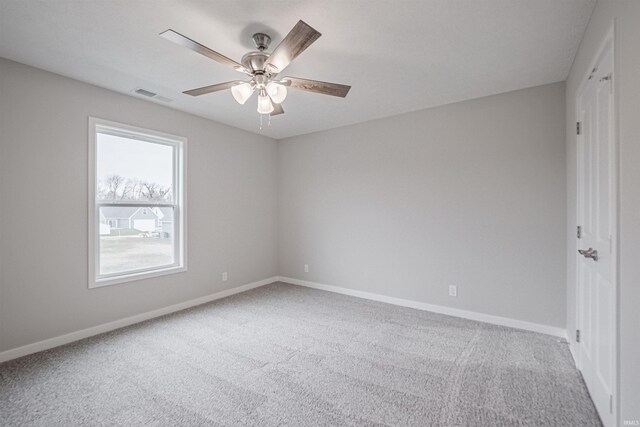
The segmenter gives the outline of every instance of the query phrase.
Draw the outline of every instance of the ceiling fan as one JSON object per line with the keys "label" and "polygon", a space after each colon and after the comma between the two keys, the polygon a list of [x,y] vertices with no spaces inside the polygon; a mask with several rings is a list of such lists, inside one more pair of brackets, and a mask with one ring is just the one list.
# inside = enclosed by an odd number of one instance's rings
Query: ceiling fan
{"label": "ceiling fan", "polygon": [[267,52],[271,39],[269,35],[262,33],[256,33],[252,37],[257,49],[244,55],[239,63],[171,29],[164,31],[159,35],[164,38],[194,51],[223,64],[228,65],[250,77],[249,81],[236,80],[189,90],[182,93],[194,96],[198,96],[231,88],[232,95],[238,103],[243,104],[251,97],[254,91],[258,91],[258,100],[257,111],[261,114],[279,115],[284,113],[281,103],[286,99],[288,87],[323,94],[341,97],[345,97],[350,90],[351,86],[293,77],[277,77],[292,61],[321,36],[319,32],[304,22],[300,20],[275,49],[271,53]]}

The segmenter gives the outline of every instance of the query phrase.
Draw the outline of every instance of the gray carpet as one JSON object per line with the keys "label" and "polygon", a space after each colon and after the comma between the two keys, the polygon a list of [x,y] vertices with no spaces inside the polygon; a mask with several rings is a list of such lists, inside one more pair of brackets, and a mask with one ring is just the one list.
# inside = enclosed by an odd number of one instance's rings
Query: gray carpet
{"label": "gray carpet", "polygon": [[574,367],[566,344],[551,336],[516,330],[279,283],[6,363],[0,365],[0,424],[5,425],[71,426],[78,425],[258,425],[262,426],[371,425],[513,426],[526,425],[581,426],[601,425],[578,371]]}

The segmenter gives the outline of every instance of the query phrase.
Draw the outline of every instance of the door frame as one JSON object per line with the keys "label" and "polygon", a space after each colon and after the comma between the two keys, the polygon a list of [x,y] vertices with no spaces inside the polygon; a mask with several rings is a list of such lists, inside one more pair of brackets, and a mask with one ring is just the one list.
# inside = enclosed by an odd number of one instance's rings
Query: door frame
{"label": "door frame", "polygon": [[[620,298],[619,273],[619,157],[618,125],[619,121],[617,72],[616,27],[615,20],[613,20],[607,31],[581,80],[575,100],[575,116],[578,122],[584,123],[580,111],[583,97],[587,88],[592,71],[602,58],[609,46],[611,46],[612,58],[612,93],[613,117],[611,131],[611,139],[613,150],[613,160],[611,164],[613,180],[612,185],[612,229],[612,249],[612,263],[614,267],[612,282],[614,289],[613,311],[614,327],[612,340],[613,384],[614,395],[612,400],[613,410],[613,425],[617,427],[619,418],[619,343],[619,302]],[[583,153],[584,147],[582,131],[580,135],[576,135],[576,154],[577,158],[576,177],[576,225],[580,225],[581,217],[581,192],[583,164]],[[575,323],[577,328],[581,327],[581,314],[580,298],[581,292],[579,255],[576,249],[574,255],[576,260],[575,271]],[[576,366],[581,370],[581,353],[577,347],[574,355]],[[576,237],[576,248],[578,245]]]}

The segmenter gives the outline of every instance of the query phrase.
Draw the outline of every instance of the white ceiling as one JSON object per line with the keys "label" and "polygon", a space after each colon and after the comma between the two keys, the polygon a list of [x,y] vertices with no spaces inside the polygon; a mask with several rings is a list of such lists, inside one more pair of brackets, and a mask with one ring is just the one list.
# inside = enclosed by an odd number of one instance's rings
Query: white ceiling
{"label": "white ceiling", "polygon": [[[0,56],[127,94],[138,86],[174,100],[169,103],[155,102],[233,126],[279,139],[439,105],[565,80],[596,0],[325,0],[315,1],[269,0],[183,0],[179,1],[157,0],[0,0]],[[272,50],[300,18],[324,34],[288,67],[282,74],[353,85],[346,99],[292,90],[283,104],[286,114],[272,118],[272,126],[260,130],[255,97],[243,106],[236,104],[228,90],[195,98],[182,94],[184,90],[236,79],[243,76],[232,69],[172,43],[158,36],[163,30],[171,28],[237,61],[252,48],[251,34],[261,30],[272,35]]]}

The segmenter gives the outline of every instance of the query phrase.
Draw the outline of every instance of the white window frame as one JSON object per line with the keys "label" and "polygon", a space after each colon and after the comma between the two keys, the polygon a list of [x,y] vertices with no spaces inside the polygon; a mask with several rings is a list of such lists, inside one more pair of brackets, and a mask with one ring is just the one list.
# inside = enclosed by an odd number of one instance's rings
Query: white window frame
{"label": "white window frame", "polygon": [[[89,289],[150,278],[187,271],[186,216],[186,158],[187,138],[92,117],[89,117],[88,182],[88,285]],[[97,132],[165,145],[173,146],[173,203],[162,203],[139,201],[130,201],[106,202],[96,200],[97,176]],[[149,208],[158,207],[174,207],[174,235],[173,242],[174,264],[161,266],[105,275],[100,275],[99,232],[100,219],[99,214],[99,206],[140,206]]]}

